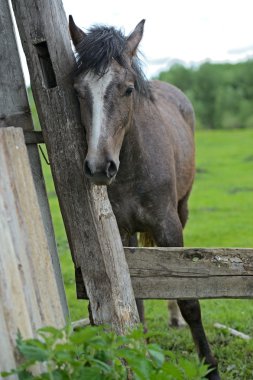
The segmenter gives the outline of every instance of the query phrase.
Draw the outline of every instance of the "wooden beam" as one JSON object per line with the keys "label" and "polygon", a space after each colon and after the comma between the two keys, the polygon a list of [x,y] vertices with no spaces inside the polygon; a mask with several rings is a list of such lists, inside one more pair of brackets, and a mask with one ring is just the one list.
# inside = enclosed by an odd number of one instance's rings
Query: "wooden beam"
{"label": "wooden beam", "polygon": [[8,0],[0,0],[0,50],[1,54],[0,61],[0,76],[1,80],[0,93],[0,127],[11,126],[20,127],[24,130],[33,130],[33,124],[27,98],[26,89],[24,82],[23,74],[20,62],[18,50],[15,36],[14,27],[12,21]]}
{"label": "wooden beam", "polygon": [[136,298],[172,299],[209,298],[253,298],[253,249],[231,248],[124,248],[131,276],[133,288]]}
{"label": "wooden beam", "polygon": [[0,371],[9,370],[15,367],[18,357],[16,350],[16,340],[18,330],[26,338],[35,337],[37,328],[49,325],[61,328],[65,325],[65,321],[51,258],[32,176],[22,129],[10,127],[8,128],[0,128],[0,295],[0,353]]}
{"label": "wooden beam", "polygon": [[63,310],[67,320],[69,315],[57,251],[53,227],[45,186],[40,160],[39,154],[36,143],[41,142],[41,132],[35,132],[28,101],[24,79],[19,56],[9,4],[8,0],[0,0],[0,76],[1,80],[0,91],[0,128],[12,126],[22,128],[25,134],[26,139],[29,159],[32,171],[33,177],[43,221],[44,227],[47,233],[47,238],[49,249],[53,264]]}
{"label": "wooden beam", "polygon": [[[151,299],[177,299],[181,298],[185,299],[202,298],[253,298],[253,249],[235,248],[159,248],[125,248],[125,252],[134,291],[136,298]],[[83,299],[87,298],[85,290],[77,276],[77,283],[79,287],[79,298]]]}
{"label": "wooden beam", "polygon": [[126,260],[116,221],[108,199],[106,187],[92,186],[86,179],[83,172],[83,164],[86,153],[85,133],[80,121],[80,114],[78,101],[73,88],[71,73],[74,67],[74,57],[71,46],[67,20],[64,11],[61,0],[12,0],[13,7],[25,54],[27,59],[33,93],[47,149],[57,193],[75,266],[80,269],[81,277],[84,282],[91,304],[93,319],[96,324],[105,323],[110,323],[118,333],[122,333],[134,325],[139,319]]}

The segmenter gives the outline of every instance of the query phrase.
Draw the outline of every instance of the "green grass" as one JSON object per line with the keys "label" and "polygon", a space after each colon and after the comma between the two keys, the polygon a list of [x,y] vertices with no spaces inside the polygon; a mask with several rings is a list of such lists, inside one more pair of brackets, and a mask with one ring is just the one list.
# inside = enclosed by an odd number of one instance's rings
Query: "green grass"
{"label": "green grass", "polygon": [[197,150],[197,174],[192,194],[190,198],[190,217],[185,232],[186,245],[191,246],[200,246],[241,247],[253,246],[252,220],[253,202],[253,130],[233,130],[228,132],[224,131],[204,131],[198,132],[196,136]]}
{"label": "green grass", "polygon": [[[253,247],[253,220],[252,216],[253,206],[253,130],[243,130],[221,131],[198,131],[196,135],[197,151],[197,173],[194,187],[190,200],[190,216],[185,231],[185,245],[197,247]],[[253,380],[253,342],[244,341],[225,332],[214,328],[214,323],[218,322],[239,330],[253,337],[253,300],[210,300],[201,302],[203,319],[208,337],[214,352],[219,361],[222,379]],[[59,252],[62,269],[71,316],[73,320],[88,316],[86,301],[77,301],[75,295],[75,284],[73,267],[54,189],[51,178],[49,167],[43,164]],[[168,320],[167,301],[145,301],[148,330],[159,332],[169,332],[159,339],[158,343],[171,349],[187,358],[197,356],[188,328],[177,330],[167,329]]]}

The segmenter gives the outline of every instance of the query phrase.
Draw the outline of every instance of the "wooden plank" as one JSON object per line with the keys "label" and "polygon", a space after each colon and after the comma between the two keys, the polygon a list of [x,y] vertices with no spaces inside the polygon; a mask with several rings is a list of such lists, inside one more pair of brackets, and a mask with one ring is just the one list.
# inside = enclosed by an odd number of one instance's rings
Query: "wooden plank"
{"label": "wooden plank", "polygon": [[27,98],[26,89],[23,83],[23,74],[21,66],[19,62],[19,55],[16,43],[14,30],[9,7],[8,0],[0,0],[0,7],[0,74],[1,81],[0,94],[0,127],[11,126],[17,126],[22,128],[25,130],[33,130],[33,125]]}
{"label": "wooden plank", "polygon": [[125,248],[126,256],[131,276],[133,288],[136,298],[172,299],[209,298],[253,298],[253,249],[233,248]]}
{"label": "wooden plank", "polygon": [[[7,353],[9,360],[5,361],[5,355],[0,354],[0,370],[5,370],[13,368],[13,361],[18,359],[15,353],[16,340],[18,329],[25,338],[34,336],[38,328],[47,325],[52,325],[58,327],[64,326],[65,322],[47,241],[43,225],[24,140],[22,129],[10,127],[0,129],[0,257],[0,307],[1,313],[0,326],[1,340],[0,347],[5,346],[4,350],[9,349]],[[6,332],[2,334],[4,328]]]}
{"label": "wooden plank", "polygon": [[[186,299],[199,298],[253,298],[253,249],[239,248],[167,248],[156,247],[154,248],[125,248],[125,252],[134,291],[136,298],[151,299],[175,299],[182,298]],[[79,277],[80,273],[76,273],[77,282],[79,287],[79,299],[86,299],[87,295]]]}
{"label": "wooden plank", "polygon": [[[81,272],[91,304],[93,318],[96,324],[105,323],[111,323],[115,330],[120,333],[132,326],[139,320],[130,278],[115,218],[108,200],[106,188],[93,186],[86,180],[83,171],[83,164],[86,152],[85,133],[80,121],[79,106],[74,91],[70,74],[73,68],[74,62],[67,22],[61,0],[43,0],[12,0],[13,7],[27,60],[31,78],[31,84],[50,161],[56,189],[76,269],[81,267]],[[41,53],[46,57],[47,65],[41,60]]]}
{"label": "wooden plank", "polygon": [[63,310],[67,319],[69,316],[67,304],[60,267],[52,222],[49,207],[38,150],[34,143],[41,142],[42,137],[42,133],[33,131],[33,123],[28,102],[26,90],[16,41],[13,26],[8,0],[0,0],[0,76],[1,80],[0,93],[0,127],[14,126],[23,128],[28,145],[28,153],[32,170],[33,177],[40,207],[44,225],[47,232],[47,239],[53,263]]}

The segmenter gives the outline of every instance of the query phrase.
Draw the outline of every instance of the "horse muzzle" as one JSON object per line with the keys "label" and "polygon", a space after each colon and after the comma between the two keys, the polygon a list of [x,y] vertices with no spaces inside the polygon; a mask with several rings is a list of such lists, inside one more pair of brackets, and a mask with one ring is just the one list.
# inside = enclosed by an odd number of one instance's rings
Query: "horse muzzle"
{"label": "horse muzzle", "polygon": [[84,164],[84,172],[86,176],[87,177],[94,183],[97,185],[108,185],[112,182],[116,175],[118,170],[116,163],[112,160],[107,160],[103,166],[99,165],[99,166],[93,161],[86,158]]}

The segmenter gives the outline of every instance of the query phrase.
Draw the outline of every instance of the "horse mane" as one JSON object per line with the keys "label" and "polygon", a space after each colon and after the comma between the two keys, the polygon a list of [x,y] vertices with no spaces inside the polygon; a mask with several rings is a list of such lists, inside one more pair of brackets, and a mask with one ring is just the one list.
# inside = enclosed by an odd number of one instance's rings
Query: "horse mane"
{"label": "horse mane", "polygon": [[93,26],[86,32],[86,36],[76,47],[76,66],[74,74],[79,75],[80,73],[92,71],[93,72],[101,77],[106,73],[113,59],[117,61],[119,65],[126,69],[131,69],[134,71],[136,78],[135,83],[135,87],[138,94],[152,100],[152,95],[150,85],[143,72],[140,58],[137,53],[133,58],[131,67],[130,68],[125,55],[124,50],[127,41],[127,37],[121,31],[114,28],[102,25],[97,26]]}

